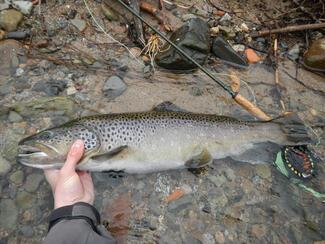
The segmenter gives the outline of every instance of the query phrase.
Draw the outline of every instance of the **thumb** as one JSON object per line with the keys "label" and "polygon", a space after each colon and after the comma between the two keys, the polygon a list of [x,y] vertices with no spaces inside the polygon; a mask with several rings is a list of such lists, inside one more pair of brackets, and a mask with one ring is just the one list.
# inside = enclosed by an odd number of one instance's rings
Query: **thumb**
{"label": "thumb", "polygon": [[69,152],[65,163],[61,170],[62,173],[70,174],[75,172],[75,168],[77,164],[83,155],[84,151],[84,144],[82,140],[76,140],[71,147]]}

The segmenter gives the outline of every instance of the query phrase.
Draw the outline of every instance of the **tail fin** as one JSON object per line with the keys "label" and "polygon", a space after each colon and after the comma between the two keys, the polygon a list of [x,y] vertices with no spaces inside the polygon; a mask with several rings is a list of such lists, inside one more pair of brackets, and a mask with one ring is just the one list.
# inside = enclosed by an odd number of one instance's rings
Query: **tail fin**
{"label": "tail fin", "polygon": [[304,145],[308,144],[313,143],[313,142],[312,138],[308,135],[307,129],[303,122],[298,116],[295,112],[286,116],[274,119],[271,122],[279,125],[282,132],[285,136],[285,141],[282,143],[285,145]]}

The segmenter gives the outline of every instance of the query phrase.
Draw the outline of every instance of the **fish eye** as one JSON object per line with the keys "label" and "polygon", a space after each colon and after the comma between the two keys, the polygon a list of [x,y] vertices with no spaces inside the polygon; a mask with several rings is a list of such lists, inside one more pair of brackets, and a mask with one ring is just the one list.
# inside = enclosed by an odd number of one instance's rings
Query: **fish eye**
{"label": "fish eye", "polygon": [[39,136],[39,139],[46,140],[51,139],[52,138],[54,134],[52,132],[48,131],[46,131],[42,132]]}

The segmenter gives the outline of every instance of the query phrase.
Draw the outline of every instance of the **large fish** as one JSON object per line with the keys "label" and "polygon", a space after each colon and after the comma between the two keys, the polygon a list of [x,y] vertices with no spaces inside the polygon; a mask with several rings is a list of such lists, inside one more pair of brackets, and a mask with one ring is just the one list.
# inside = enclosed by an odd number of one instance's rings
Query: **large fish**
{"label": "large fish", "polygon": [[304,145],[311,142],[304,125],[291,118],[283,118],[269,122],[240,121],[231,117],[203,114],[196,114],[180,112],[144,112],[142,113],[112,114],[86,117],[75,120],[54,128],[48,129],[26,138],[19,142],[19,153],[16,159],[22,164],[33,167],[45,169],[52,168],[59,168],[63,165],[70,147],[75,140],[79,138],[85,142],[85,154],[78,166],[78,170],[99,171],[123,171],[127,173],[142,173],[183,168],[195,168],[202,167],[210,163],[214,159],[219,159],[229,157],[238,157],[245,152],[260,143],[267,142],[275,143],[279,145]]}

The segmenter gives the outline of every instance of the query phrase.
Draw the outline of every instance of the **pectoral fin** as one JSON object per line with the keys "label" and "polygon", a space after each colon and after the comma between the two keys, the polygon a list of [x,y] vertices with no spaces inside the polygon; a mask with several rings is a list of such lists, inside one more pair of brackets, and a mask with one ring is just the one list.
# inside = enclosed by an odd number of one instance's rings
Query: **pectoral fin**
{"label": "pectoral fin", "polygon": [[197,154],[195,154],[185,162],[185,166],[188,168],[199,168],[204,166],[210,163],[213,159],[211,155],[207,149],[203,149]]}
{"label": "pectoral fin", "polygon": [[98,154],[90,157],[90,159],[97,161],[105,161],[114,157],[121,154],[123,152],[129,147],[125,145],[118,147],[113,149],[108,152],[102,154]]}

